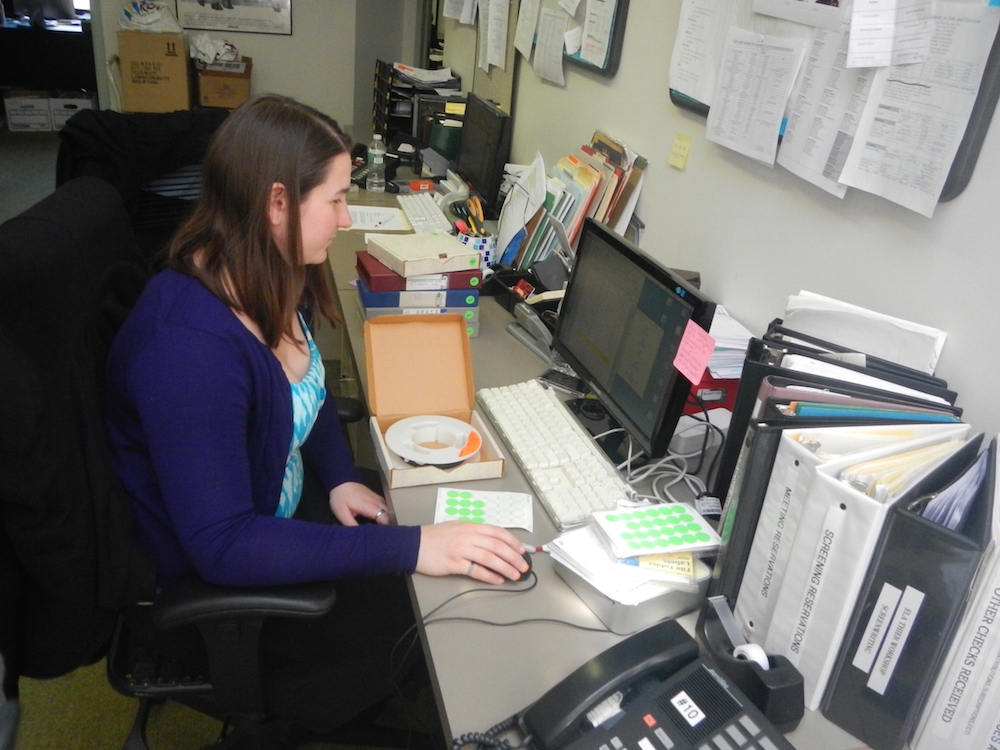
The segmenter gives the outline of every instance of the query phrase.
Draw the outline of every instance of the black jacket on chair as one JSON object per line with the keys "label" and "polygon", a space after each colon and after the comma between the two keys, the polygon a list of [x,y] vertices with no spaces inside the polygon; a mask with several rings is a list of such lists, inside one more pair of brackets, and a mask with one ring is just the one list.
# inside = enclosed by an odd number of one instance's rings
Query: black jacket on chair
{"label": "black jacket on chair", "polygon": [[121,197],[109,183],[90,177],[70,181],[34,207],[0,226],[0,570],[0,648],[8,664],[5,692],[16,695],[17,676],[54,677],[104,656],[120,606],[152,591],[153,567],[131,545],[131,515],[106,453],[100,410],[100,389],[106,352],[116,331],[148,278],[148,271],[138,254]]}

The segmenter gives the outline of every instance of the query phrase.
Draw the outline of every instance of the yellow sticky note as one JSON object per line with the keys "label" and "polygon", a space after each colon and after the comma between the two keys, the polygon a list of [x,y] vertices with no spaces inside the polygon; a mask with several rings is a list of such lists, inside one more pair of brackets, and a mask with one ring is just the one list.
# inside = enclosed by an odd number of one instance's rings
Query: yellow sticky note
{"label": "yellow sticky note", "polygon": [[690,135],[683,133],[677,132],[669,155],[668,163],[675,168],[683,170],[685,168],[687,159],[690,151],[692,140]]}

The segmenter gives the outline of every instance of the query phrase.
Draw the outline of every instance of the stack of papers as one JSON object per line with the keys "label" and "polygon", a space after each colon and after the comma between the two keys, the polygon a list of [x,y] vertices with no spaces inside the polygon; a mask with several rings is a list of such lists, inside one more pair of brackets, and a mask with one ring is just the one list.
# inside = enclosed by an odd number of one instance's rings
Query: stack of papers
{"label": "stack of papers", "polygon": [[422,88],[449,89],[458,89],[461,84],[460,78],[452,74],[450,67],[433,70],[410,66],[399,63],[393,63],[393,74],[400,82]]}
{"label": "stack of papers", "polygon": [[710,334],[715,341],[715,348],[708,365],[711,376],[716,379],[736,379],[740,378],[749,340],[752,338],[752,333],[732,317],[722,305],[718,305],[711,325]]}
{"label": "stack of papers", "polygon": [[[718,546],[718,536],[692,508],[682,504],[667,504],[659,506],[595,513],[590,524],[567,531],[549,545],[549,551],[555,561],[561,563],[611,600],[622,604],[635,605],[672,591],[698,592],[699,588],[712,575],[709,567],[698,558],[698,553],[713,552]],[[705,527],[695,532],[690,527],[693,523]]]}
{"label": "stack of papers", "polygon": [[783,317],[784,326],[816,338],[825,340],[846,348],[910,367],[924,373],[933,374],[947,335],[939,329],[890,316],[838,300],[806,291],[789,297]]}

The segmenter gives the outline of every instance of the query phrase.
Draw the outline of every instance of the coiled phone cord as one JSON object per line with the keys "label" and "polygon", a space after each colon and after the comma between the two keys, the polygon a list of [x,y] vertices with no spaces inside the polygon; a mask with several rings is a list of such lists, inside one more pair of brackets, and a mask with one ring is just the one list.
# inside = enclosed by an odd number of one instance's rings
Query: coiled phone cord
{"label": "coiled phone cord", "polygon": [[473,745],[477,748],[487,748],[491,750],[513,750],[524,747],[530,739],[530,737],[514,748],[507,739],[501,739],[496,736],[517,726],[517,715],[515,714],[492,727],[485,732],[466,733],[454,739],[452,745],[452,750],[459,750],[468,745]]}

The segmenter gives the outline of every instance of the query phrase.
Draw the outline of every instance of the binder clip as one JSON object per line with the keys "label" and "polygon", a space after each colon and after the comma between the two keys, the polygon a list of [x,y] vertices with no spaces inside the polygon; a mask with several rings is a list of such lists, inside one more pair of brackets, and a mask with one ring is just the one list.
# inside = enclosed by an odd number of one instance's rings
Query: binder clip
{"label": "binder clip", "polygon": [[[751,658],[733,654],[747,645],[724,596],[710,596],[701,610],[696,628],[696,636],[701,646],[721,672],[738,687],[771,722],[783,733],[791,732],[797,727],[804,714],[804,692],[802,675],[786,657],[779,655],[764,655],[755,658],[754,652],[763,654],[762,650],[743,648],[742,652],[750,652]],[[764,659],[767,664],[767,669],[761,664]]]}

